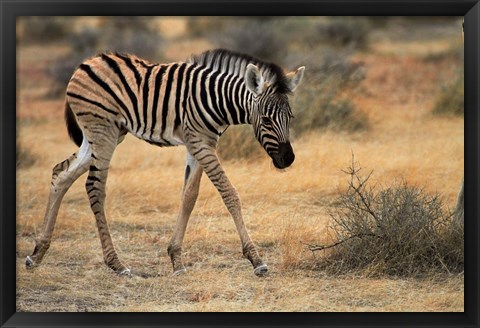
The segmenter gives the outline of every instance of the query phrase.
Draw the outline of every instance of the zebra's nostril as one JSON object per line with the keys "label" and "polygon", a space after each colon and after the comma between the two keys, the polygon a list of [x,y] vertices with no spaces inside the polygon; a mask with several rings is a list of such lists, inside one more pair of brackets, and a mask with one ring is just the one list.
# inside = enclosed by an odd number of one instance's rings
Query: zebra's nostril
{"label": "zebra's nostril", "polygon": [[295,160],[295,156],[293,152],[293,151],[289,153],[288,153],[286,157],[285,158],[285,163],[287,167],[291,165],[294,161]]}

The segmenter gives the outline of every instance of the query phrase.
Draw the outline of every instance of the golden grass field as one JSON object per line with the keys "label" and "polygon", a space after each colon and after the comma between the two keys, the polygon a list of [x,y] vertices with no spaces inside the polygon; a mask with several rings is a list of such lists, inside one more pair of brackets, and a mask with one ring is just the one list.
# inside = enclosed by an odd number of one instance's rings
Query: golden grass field
{"label": "golden grass field", "polygon": [[[292,141],[297,158],[293,166],[282,173],[275,169],[266,155],[255,159],[223,162],[225,170],[241,196],[246,225],[270,269],[270,275],[258,279],[253,273],[250,263],[242,257],[240,242],[233,222],[212,184],[203,176],[200,194],[188,227],[183,248],[187,274],[174,278],[166,249],[173,230],[179,205],[184,173],[185,148],[160,149],[129,136],[117,149],[112,161],[107,188],[106,210],[113,239],[119,255],[132,269],[134,278],[118,277],[104,265],[99,238],[84,186],[85,175],[75,183],[65,197],[59,214],[51,247],[41,266],[32,271],[25,270],[24,259],[32,253],[34,237],[40,231],[49,190],[52,167],[77,150],[68,137],[63,121],[63,99],[44,98],[50,83],[42,68],[65,50],[59,45],[23,45],[17,48],[17,120],[18,144],[36,159],[34,166],[17,170],[17,311],[337,311],[420,311],[447,312],[464,310],[464,275],[445,275],[419,279],[409,278],[371,277],[364,275],[333,276],[308,268],[321,254],[312,254],[304,244],[325,242],[330,221],[328,210],[339,191],[346,189],[348,177],[341,171],[350,164],[352,153],[366,170],[374,170],[372,182],[387,185],[404,177],[409,184],[424,187],[427,192],[441,194],[446,205],[453,208],[463,174],[464,152],[464,118],[434,116],[430,113],[441,81],[450,79],[454,69],[448,59],[425,61],[424,56],[449,49],[451,39],[438,39],[415,44],[378,40],[369,51],[356,54],[354,59],[364,61],[368,73],[362,87],[351,94],[354,104],[370,119],[370,129],[353,134],[329,130],[308,134]],[[192,46],[186,41],[166,54],[173,59],[182,59],[209,44],[201,39]],[[301,97],[301,86],[296,97]]]}

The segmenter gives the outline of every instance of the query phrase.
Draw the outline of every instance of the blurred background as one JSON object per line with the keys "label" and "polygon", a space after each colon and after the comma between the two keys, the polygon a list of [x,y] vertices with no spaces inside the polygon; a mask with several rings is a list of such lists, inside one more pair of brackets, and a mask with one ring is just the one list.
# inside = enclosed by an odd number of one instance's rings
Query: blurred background
{"label": "blurred background", "polygon": [[[44,17],[25,17],[17,19],[17,45],[23,49],[33,49],[30,58],[28,51],[20,52],[20,88],[41,79],[40,90],[36,85],[36,95],[51,99],[63,97],[66,86],[76,66],[89,57],[104,51],[121,51],[135,54],[153,62],[166,62],[186,60],[192,54],[199,53],[207,49],[220,47],[247,53],[278,64],[289,71],[304,64],[307,68],[304,84],[293,101],[296,119],[292,123],[293,134],[296,138],[311,130],[334,129],[353,132],[367,129],[372,122],[364,112],[369,110],[356,103],[356,98],[367,98],[377,91],[368,82],[376,76],[391,84],[392,89],[379,91],[389,98],[407,97],[430,99],[432,113],[463,115],[463,49],[460,17],[263,17],[256,17]],[[239,136],[250,141],[233,151],[226,152],[220,147],[223,158],[253,156],[259,149],[250,138],[250,129],[241,127],[229,132],[221,142],[228,145]],[[431,67],[438,72],[430,79],[417,69],[418,65]],[[22,78],[25,72],[29,78]]]}

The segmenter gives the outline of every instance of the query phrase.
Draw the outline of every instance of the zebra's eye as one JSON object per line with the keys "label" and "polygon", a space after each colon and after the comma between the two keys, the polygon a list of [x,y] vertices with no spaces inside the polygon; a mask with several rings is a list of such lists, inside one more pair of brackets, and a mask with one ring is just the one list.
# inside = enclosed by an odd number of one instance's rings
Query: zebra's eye
{"label": "zebra's eye", "polygon": [[266,116],[262,116],[261,118],[263,126],[264,125],[271,126],[272,124],[271,120],[270,118]]}

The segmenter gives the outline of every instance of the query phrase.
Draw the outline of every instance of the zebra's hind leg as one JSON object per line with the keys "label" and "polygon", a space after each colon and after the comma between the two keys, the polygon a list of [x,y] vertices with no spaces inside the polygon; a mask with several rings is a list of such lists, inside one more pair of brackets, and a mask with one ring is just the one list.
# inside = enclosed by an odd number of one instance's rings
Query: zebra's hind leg
{"label": "zebra's hind leg", "polygon": [[89,199],[91,208],[95,216],[97,226],[101,242],[104,260],[105,264],[118,274],[130,276],[130,271],[119,259],[111,238],[105,214],[104,203],[105,205],[106,192],[105,188],[107,179],[110,162],[114,151],[123,136],[119,131],[114,129],[101,131],[103,132],[99,134],[93,133],[94,129],[90,129],[88,137],[91,141],[92,155],[92,159],[86,183],[86,189]]}
{"label": "zebra's hind leg", "polygon": [[36,239],[33,254],[26,257],[26,267],[30,268],[40,264],[45,254],[50,246],[51,240],[59,209],[64,196],[70,187],[81,175],[87,171],[91,157],[90,147],[85,137],[79,151],[54,167],[52,175],[51,186],[46,212],[44,218],[43,227],[39,235]]}
{"label": "zebra's hind leg", "polygon": [[187,272],[182,262],[181,255],[181,250],[186,228],[192,211],[197,200],[202,173],[202,169],[196,160],[187,152],[187,158],[186,162],[184,186],[182,192],[182,196],[180,212],[178,216],[177,221],[173,235],[168,247],[167,252],[171,259],[173,267],[173,275],[178,275]]}

